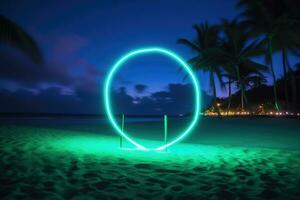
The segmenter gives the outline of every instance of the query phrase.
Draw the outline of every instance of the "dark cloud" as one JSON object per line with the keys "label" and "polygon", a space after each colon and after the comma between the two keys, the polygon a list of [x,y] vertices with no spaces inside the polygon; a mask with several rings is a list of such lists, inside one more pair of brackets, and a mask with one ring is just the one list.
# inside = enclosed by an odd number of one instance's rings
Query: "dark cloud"
{"label": "dark cloud", "polygon": [[[101,93],[102,91],[103,74],[98,67],[93,65],[80,55],[80,50],[88,45],[88,40],[76,35],[72,35],[65,36],[61,36],[52,42],[48,59],[40,66],[34,64],[20,52],[12,48],[0,48],[0,89],[0,112],[34,112],[57,113],[79,113],[104,114],[103,101]],[[142,97],[134,97],[128,94],[125,87],[122,87],[117,90],[112,92],[113,100],[113,109],[115,113],[120,113],[146,115],[170,114],[174,115],[188,113],[193,111],[193,90],[190,84],[169,84],[166,90],[158,91]],[[138,84],[133,87],[137,93],[144,93],[148,85]],[[119,75],[117,81],[127,86],[133,84]],[[43,43],[47,43],[46,39]]]}
{"label": "dark cloud", "polygon": [[14,112],[37,113],[76,113],[74,114],[83,113],[88,113],[92,114],[101,113],[100,108],[99,98],[99,94],[97,95],[81,91],[75,96],[66,94],[63,90],[63,88],[57,87],[52,87],[44,90],[40,90],[38,93],[25,89],[19,89],[13,92],[5,89],[0,90],[0,112]]}
{"label": "dark cloud", "polygon": [[[0,46],[0,81],[10,82],[20,89],[21,88],[40,90],[41,85],[56,86],[60,86],[65,88],[69,88],[69,90],[84,90],[97,92],[102,74],[97,66],[93,65],[80,55],[82,49],[83,49],[89,44],[88,40],[78,35],[72,34],[62,35],[57,38],[53,39],[48,38],[41,41],[45,45],[50,47],[48,50],[48,56],[45,60],[44,64],[40,65],[36,65],[19,51],[13,48],[5,46]],[[7,87],[1,86],[0,88],[12,89]]]}
{"label": "dark cloud", "polygon": [[141,93],[145,92],[145,91],[147,88],[147,86],[143,84],[136,84],[138,85],[134,85],[136,86],[134,87],[136,91],[136,92],[141,94]]}
{"label": "dark cloud", "polygon": [[0,57],[1,64],[0,65],[0,79],[5,80],[11,80],[19,83],[23,85],[28,85],[32,86],[38,83],[43,82],[53,82],[60,83],[65,85],[71,83],[70,77],[65,72],[63,66],[59,66],[55,65],[53,66],[50,64],[46,64],[43,66],[35,65],[25,58],[18,54],[18,52],[13,52],[9,53],[1,52]]}
{"label": "dark cloud", "polygon": [[[59,86],[36,90],[29,90],[25,88],[19,89],[15,91],[11,91],[4,89],[0,90],[0,112],[7,112],[52,113],[79,113],[104,114],[103,100],[99,89],[96,93],[93,91],[89,91],[83,88],[76,88],[75,92],[68,92],[66,88]],[[194,103],[193,100],[193,90],[190,84],[169,84],[168,89],[169,90],[156,92],[144,97],[133,97],[128,94],[125,87],[122,87],[117,90],[112,92],[112,109],[114,113],[123,113],[133,115],[157,115],[166,114],[171,115],[184,114],[193,112]],[[204,93],[202,94],[205,106],[209,102],[210,98]]]}
{"label": "dark cloud", "polygon": [[[125,87],[122,87],[118,90],[113,93],[112,97],[113,103],[112,102],[114,112],[118,114],[122,113],[134,115],[134,114],[145,115],[158,115],[167,114],[172,115],[183,114],[187,114],[193,112],[194,106],[194,98],[193,87],[189,84],[169,84],[167,91],[161,91],[155,92],[147,96],[134,98],[127,93]],[[209,103],[211,98],[202,91],[202,103],[204,108]]]}
{"label": "dark cloud", "polygon": [[65,60],[66,59],[71,58],[76,55],[79,51],[88,45],[89,43],[88,39],[83,37],[79,35],[73,34],[67,34],[63,35],[60,35],[56,38],[52,47],[52,56],[56,58],[57,59]]}
{"label": "dark cloud", "polygon": [[102,113],[102,98],[100,98],[102,72],[100,72],[99,67],[92,64],[82,57],[81,50],[87,46],[88,42],[85,38],[73,34],[69,35],[62,35],[57,38],[52,39],[46,38],[41,42],[48,47],[47,57],[43,65],[36,65],[29,59],[16,49],[5,46],[0,46],[0,112],[24,112],[77,113]]}

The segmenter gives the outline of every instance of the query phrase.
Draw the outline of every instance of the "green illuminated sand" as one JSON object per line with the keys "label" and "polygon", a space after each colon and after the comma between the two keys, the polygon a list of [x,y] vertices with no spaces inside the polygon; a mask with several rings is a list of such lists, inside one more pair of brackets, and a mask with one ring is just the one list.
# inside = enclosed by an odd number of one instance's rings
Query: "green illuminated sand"
{"label": "green illuminated sand", "polygon": [[[8,199],[15,198],[23,199],[27,197],[37,199],[51,198],[56,199],[104,199],[108,197],[118,199],[150,199],[208,199],[257,198],[266,199],[272,197],[283,199],[296,199],[300,194],[300,151],[281,148],[266,148],[225,145],[179,144],[171,148],[166,152],[156,152],[126,151],[118,149],[119,141],[115,135],[104,135],[88,132],[57,129],[19,126],[0,126],[0,170],[1,174],[0,181],[0,196]],[[156,142],[142,141],[154,146]],[[211,140],[205,140],[207,144]]]}

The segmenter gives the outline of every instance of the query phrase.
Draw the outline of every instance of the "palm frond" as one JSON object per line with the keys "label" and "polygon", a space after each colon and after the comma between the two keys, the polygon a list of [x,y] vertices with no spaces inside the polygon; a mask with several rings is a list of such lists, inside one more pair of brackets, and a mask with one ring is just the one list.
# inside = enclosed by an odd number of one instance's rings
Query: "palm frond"
{"label": "palm frond", "polygon": [[250,59],[246,60],[245,60],[240,63],[241,73],[251,74],[250,73],[258,74],[262,75],[262,73],[264,73],[268,72],[268,67],[264,65],[260,64],[250,60]]}
{"label": "palm frond", "polygon": [[182,44],[188,47],[197,52],[201,51],[201,47],[200,49],[197,45],[190,41],[186,39],[182,38],[178,39],[177,42],[178,44]]}
{"label": "palm frond", "polygon": [[37,44],[33,38],[21,27],[12,21],[8,19],[4,16],[0,14],[0,42],[2,42],[13,46],[19,49],[29,56],[33,61],[37,63],[41,63],[43,59],[42,56],[41,52]]}

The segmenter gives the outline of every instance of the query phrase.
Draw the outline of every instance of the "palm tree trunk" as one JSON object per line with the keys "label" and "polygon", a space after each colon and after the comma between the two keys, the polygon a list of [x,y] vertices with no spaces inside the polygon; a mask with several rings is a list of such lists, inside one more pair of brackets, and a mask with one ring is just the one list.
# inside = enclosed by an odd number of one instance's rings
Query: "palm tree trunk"
{"label": "palm tree trunk", "polygon": [[228,103],[227,112],[231,111],[230,110],[231,102],[231,78],[229,78],[228,83]]}
{"label": "palm tree trunk", "polygon": [[[245,91],[244,84],[241,78],[240,73],[239,66],[237,65],[235,65],[235,67],[239,83],[242,96],[241,98],[242,98],[244,102],[243,101],[243,105],[245,102],[246,107],[248,107],[250,111],[252,109],[249,107],[248,100],[246,96]],[[241,106],[244,107],[244,105]],[[252,113],[251,111],[249,112]]]}
{"label": "palm tree trunk", "polygon": [[221,114],[218,106],[217,103],[216,89],[214,75],[213,77],[213,72],[211,69],[210,73],[210,77],[213,89],[214,102],[213,105],[214,103],[214,108],[215,108],[217,112],[219,117],[221,117]]}
{"label": "palm tree trunk", "polygon": [[242,89],[241,91],[241,111],[244,111],[244,102]]}
{"label": "palm tree trunk", "polygon": [[290,75],[291,80],[292,92],[292,99],[293,111],[297,111],[298,109],[297,92],[297,87],[296,78],[294,72],[290,66],[288,59],[288,57],[286,57],[286,61],[289,75]]}
{"label": "palm tree trunk", "polygon": [[286,63],[286,50],[284,49],[282,49],[282,62],[283,66],[284,78],[284,88],[285,88],[284,90],[285,96],[286,110],[289,110],[290,109],[289,100],[288,82],[287,70]]}
{"label": "palm tree trunk", "polygon": [[276,79],[273,66],[272,53],[273,55],[272,41],[272,37],[270,36],[268,36],[268,54],[270,61],[270,69],[273,81],[273,85],[274,101],[275,107],[278,111],[280,109],[279,107],[277,93]]}

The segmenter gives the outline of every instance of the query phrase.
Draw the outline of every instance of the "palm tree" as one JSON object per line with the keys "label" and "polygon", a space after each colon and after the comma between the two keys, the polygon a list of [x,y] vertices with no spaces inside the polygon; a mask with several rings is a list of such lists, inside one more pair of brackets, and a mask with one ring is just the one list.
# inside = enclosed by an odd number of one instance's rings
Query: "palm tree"
{"label": "palm tree", "polygon": [[232,90],[232,84],[236,81],[236,77],[233,75],[235,74],[233,71],[232,73],[228,73],[222,74],[222,78],[223,77],[228,80],[224,82],[225,85],[229,85],[227,87],[228,92],[227,103],[227,112],[229,112],[231,107]]}
{"label": "palm tree", "polygon": [[[299,36],[300,18],[299,1],[287,0],[279,0],[275,1],[263,0],[240,0],[238,6],[245,8],[241,15],[245,18],[245,22],[257,34],[264,34],[266,42],[268,43],[269,50],[269,54],[270,54],[275,50],[281,51],[282,59],[282,64],[284,75],[284,90],[285,95],[286,109],[289,110],[290,104],[288,89],[288,75],[290,76],[292,88],[292,97],[293,107],[297,104],[296,93],[296,86],[295,77],[293,77],[292,69],[288,63],[288,53],[295,53],[299,55],[299,46],[300,40]],[[270,62],[272,65],[271,55],[267,55]]]}
{"label": "palm tree", "polygon": [[[251,32],[255,36],[262,36],[267,45],[266,61],[269,65],[273,81],[273,85],[274,101],[275,107],[278,111],[280,109],[278,101],[277,90],[276,79],[274,71],[272,55],[274,51],[273,42],[274,44],[274,37],[280,28],[278,25],[279,20],[278,17],[278,13],[282,5],[275,4],[281,1],[254,0],[239,0],[237,6],[239,9],[243,9],[240,15],[243,19],[244,26],[249,27]],[[265,6],[270,2],[270,6]]]}
{"label": "palm tree", "polygon": [[237,20],[229,21],[224,19],[222,22],[223,33],[223,37],[221,39],[221,46],[214,48],[209,49],[210,59],[214,59],[216,63],[220,63],[227,72],[235,77],[238,81],[243,101],[245,101],[246,106],[250,106],[245,92],[246,88],[244,84],[244,77],[243,75],[244,71],[254,72],[255,71],[259,71],[265,68],[265,66],[252,61],[250,57],[261,55],[264,51],[260,42],[254,41],[250,42],[249,40],[250,36],[243,27],[242,24],[238,23]]}
{"label": "palm tree", "polygon": [[[257,87],[263,84],[264,83],[266,83],[266,77],[260,72],[266,72],[267,70],[267,68],[263,67],[259,67],[253,71],[245,70],[242,72],[241,73],[242,78],[245,88],[250,89]],[[241,106],[242,104],[242,111],[243,109],[243,99],[241,96],[242,101]]]}
{"label": "palm tree", "polygon": [[289,71],[288,73],[291,79],[292,90],[292,94],[293,110],[295,111],[297,110],[299,106],[298,104],[297,95],[298,95],[297,90],[297,79],[295,73],[295,72],[291,67],[289,62],[287,58],[286,60],[287,64],[287,69],[288,67]]}
{"label": "palm tree", "polygon": [[42,61],[42,55],[36,43],[32,37],[21,27],[15,23],[4,16],[0,14],[0,42],[2,43],[11,45],[19,49],[29,56],[33,61],[37,63],[41,63]]}
{"label": "palm tree", "polygon": [[193,27],[197,34],[197,38],[193,41],[186,39],[182,38],[177,40],[177,43],[182,44],[190,48],[198,54],[188,61],[196,71],[201,70],[205,72],[209,72],[210,82],[211,87],[213,91],[213,98],[214,96],[213,105],[214,109],[216,110],[219,116],[221,116],[219,108],[217,105],[217,101],[216,82],[215,77],[217,78],[222,88],[224,86],[221,75],[222,70],[220,65],[214,61],[209,54],[209,50],[212,48],[217,48],[219,45],[219,35],[220,27],[215,25],[210,25],[206,22],[199,25],[194,25]]}
{"label": "palm tree", "polygon": [[[248,67],[247,69],[244,65],[244,67],[240,69],[240,76],[242,81],[245,88],[246,89],[251,89],[255,87],[257,87],[264,83],[266,83],[266,78],[263,74],[263,72],[267,72],[267,67],[262,65],[258,65],[254,67]],[[236,74],[232,71],[227,71],[227,74],[226,74],[222,76],[227,77],[228,81],[228,88],[229,92],[228,97],[228,110],[230,109],[231,99],[231,86],[234,82],[236,84],[239,89],[241,87]],[[241,97],[241,107],[243,111],[244,109],[244,100],[243,95],[241,89],[240,89]]]}
{"label": "palm tree", "polygon": [[282,59],[282,63],[284,75],[285,98],[287,109],[288,110],[290,109],[290,105],[288,89],[288,81],[290,78],[291,83],[292,93],[292,99],[293,109],[297,108],[297,96],[296,83],[293,71],[289,63],[288,54],[294,54],[300,56],[300,38],[299,36],[300,32],[299,28],[300,24],[300,20],[296,18],[288,11],[282,13],[280,20],[278,24],[280,28],[274,38],[275,44],[277,49],[281,51]]}

